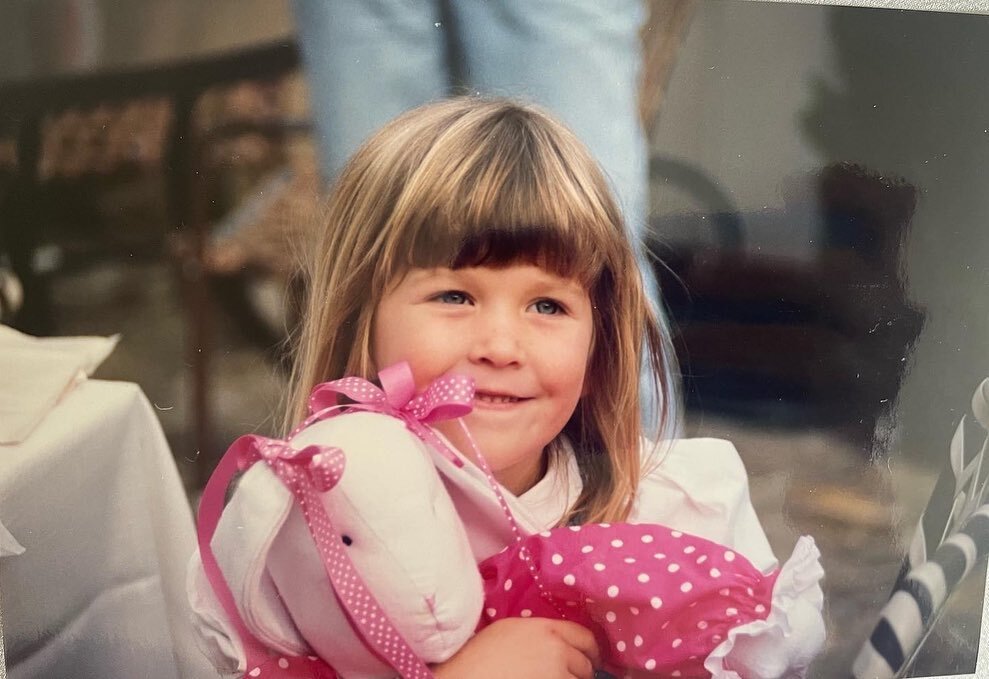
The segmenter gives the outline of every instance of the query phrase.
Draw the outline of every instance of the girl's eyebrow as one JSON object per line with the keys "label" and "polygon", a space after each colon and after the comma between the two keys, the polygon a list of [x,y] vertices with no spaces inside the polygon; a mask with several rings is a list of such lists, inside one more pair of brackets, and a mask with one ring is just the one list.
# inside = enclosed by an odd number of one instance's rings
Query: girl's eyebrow
{"label": "girl's eyebrow", "polygon": [[452,270],[443,268],[435,267],[437,268],[419,268],[411,269],[406,275],[406,281],[411,284],[430,283],[440,280],[447,280],[454,279],[456,272]]}
{"label": "girl's eyebrow", "polygon": [[436,268],[416,268],[408,271],[397,285],[408,291],[417,294],[425,288],[452,286],[459,284],[459,280],[455,276],[455,272],[448,269]]}
{"label": "girl's eyebrow", "polygon": [[553,294],[563,294],[582,295],[587,292],[586,287],[575,279],[558,277],[554,275],[547,275],[534,282],[532,287],[536,289],[549,291]]}

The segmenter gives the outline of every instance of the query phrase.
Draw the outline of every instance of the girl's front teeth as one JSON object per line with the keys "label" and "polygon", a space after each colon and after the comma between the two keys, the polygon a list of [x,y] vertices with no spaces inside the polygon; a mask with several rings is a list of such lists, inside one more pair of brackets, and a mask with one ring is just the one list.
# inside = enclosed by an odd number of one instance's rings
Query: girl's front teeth
{"label": "girl's front teeth", "polygon": [[477,394],[476,397],[479,400],[492,403],[511,403],[518,402],[520,399],[516,397],[504,396],[495,396],[491,395]]}

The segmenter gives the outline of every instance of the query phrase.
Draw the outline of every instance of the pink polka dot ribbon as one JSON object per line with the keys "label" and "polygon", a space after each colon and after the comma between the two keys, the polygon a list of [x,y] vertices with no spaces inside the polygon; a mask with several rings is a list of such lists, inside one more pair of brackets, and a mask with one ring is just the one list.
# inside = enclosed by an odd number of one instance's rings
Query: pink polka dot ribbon
{"label": "pink polka dot ribbon", "polygon": [[[422,393],[416,394],[412,371],[407,362],[401,362],[379,371],[380,387],[360,377],[347,377],[318,385],[311,394],[309,401],[310,415],[291,436],[313,423],[336,413],[358,410],[383,413],[402,420],[407,428],[459,467],[463,467],[463,461],[427,425],[435,422],[462,417],[472,411],[475,389],[473,378],[451,374],[432,381]],[[341,405],[337,401],[341,395],[353,402]]]}
{"label": "pink polka dot ribbon", "polygon": [[314,488],[321,492],[330,491],[339,481],[345,468],[345,455],[340,448],[317,445],[309,445],[298,451],[285,441],[253,435],[240,436],[229,448],[237,457],[239,469],[243,471],[259,460],[265,460],[273,469],[280,465],[287,465],[302,470]]}

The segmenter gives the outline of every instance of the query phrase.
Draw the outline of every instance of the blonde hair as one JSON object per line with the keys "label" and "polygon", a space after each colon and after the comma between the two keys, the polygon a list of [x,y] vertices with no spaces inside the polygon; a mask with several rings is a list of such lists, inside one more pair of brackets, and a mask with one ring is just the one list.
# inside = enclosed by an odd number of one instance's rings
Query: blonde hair
{"label": "blonde hair", "polygon": [[298,345],[287,420],[297,423],[304,415],[308,394],[317,383],[349,374],[371,377],[375,371],[370,348],[374,311],[385,292],[412,267],[502,266],[528,262],[583,283],[594,308],[594,337],[587,378],[590,387],[562,432],[573,446],[584,489],[565,521],[618,521],[628,517],[640,477],[640,371],[647,370],[658,395],[660,435],[671,433],[677,408],[676,367],[670,341],[648,303],[636,259],[617,206],[599,167],[572,133],[540,109],[510,101],[461,98],[430,104],[406,113],[385,126],[357,151],[336,181],[311,259],[308,293]]}

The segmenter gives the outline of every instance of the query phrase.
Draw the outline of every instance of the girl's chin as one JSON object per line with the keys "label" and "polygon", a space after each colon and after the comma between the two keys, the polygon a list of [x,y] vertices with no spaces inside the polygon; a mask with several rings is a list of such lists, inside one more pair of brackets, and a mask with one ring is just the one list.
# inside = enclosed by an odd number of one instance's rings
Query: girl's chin
{"label": "girl's chin", "polygon": [[524,470],[520,469],[505,470],[499,473],[495,473],[495,477],[501,485],[517,496],[521,495],[532,488],[542,479],[545,474],[545,469],[541,461],[533,468]]}
{"label": "girl's chin", "polygon": [[[498,482],[517,495],[532,487],[544,476],[546,470],[544,446],[531,455],[520,455],[519,447],[513,446],[503,451],[501,443],[504,439],[504,428],[490,428],[480,421],[471,422],[471,415],[467,415],[464,419],[474,443]],[[436,427],[456,448],[465,457],[480,467],[474,448],[458,422],[455,420],[438,423]],[[489,436],[493,437],[497,443],[489,443]]]}
{"label": "girl's chin", "polygon": [[[518,459],[518,450],[512,450],[510,458],[507,450],[503,456],[497,449],[486,451],[482,442],[478,441],[478,445],[496,480],[504,487],[516,495],[520,495],[538,483],[546,473],[545,453],[538,453],[531,459]],[[469,455],[472,460],[475,456]]]}

